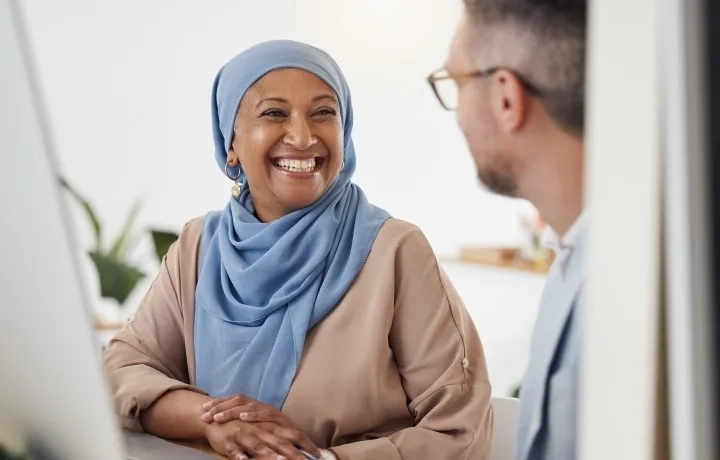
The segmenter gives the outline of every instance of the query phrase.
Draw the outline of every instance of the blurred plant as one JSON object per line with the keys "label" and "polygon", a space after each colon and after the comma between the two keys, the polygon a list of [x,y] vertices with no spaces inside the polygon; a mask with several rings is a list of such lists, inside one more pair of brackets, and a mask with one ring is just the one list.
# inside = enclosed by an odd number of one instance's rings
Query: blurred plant
{"label": "blurred plant", "polygon": [[520,255],[523,259],[531,261],[540,266],[549,266],[553,259],[552,253],[543,243],[542,238],[543,234],[547,228],[547,224],[544,222],[538,212],[531,216],[521,216],[521,228],[524,235],[524,243],[521,248]]}
{"label": "blurred plant", "polygon": [[179,237],[177,233],[163,230],[151,229],[150,231],[153,241],[155,249],[157,260],[161,263],[163,258],[167,253],[170,247]]}
{"label": "blurred plant", "polygon": [[27,460],[27,456],[19,454],[18,453],[12,452],[7,448],[2,445],[0,445],[0,460]]}
{"label": "blurred plant", "polygon": [[[145,277],[144,273],[134,265],[130,263],[128,255],[137,239],[131,240],[131,236],[140,207],[140,201],[134,203],[120,232],[110,246],[106,248],[103,243],[103,229],[97,214],[87,199],[76,190],[63,178],[59,178],[60,184],[79,204],[87,216],[93,229],[94,239],[94,248],[87,252],[95,266],[99,279],[102,298],[114,299],[121,307],[141,280]],[[170,246],[177,238],[177,234],[170,232],[150,229],[157,257],[160,262]]]}

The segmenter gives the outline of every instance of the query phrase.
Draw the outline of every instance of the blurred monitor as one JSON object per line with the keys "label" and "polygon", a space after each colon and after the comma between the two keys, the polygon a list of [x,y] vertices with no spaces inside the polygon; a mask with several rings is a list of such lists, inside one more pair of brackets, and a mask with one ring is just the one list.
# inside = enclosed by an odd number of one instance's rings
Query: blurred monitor
{"label": "blurred monitor", "polygon": [[94,343],[90,317],[74,254],[72,237],[55,173],[52,147],[38,94],[17,3],[11,0],[0,0],[0,151],[3,161],[0,173],[1,252],[0,299],[1,310],[0,331],[0,444],[34,452],[37,458],[79,459],[119,459],[124,457],[121,433],[116,425],[98,350]]}
{"label": "blurred monitor", "polygon": [[83,295],[73,236],[61,197],[50,139],[34,77],[31,57],[23,31],[19,1],[0,0],[0,152],[3,162],[0,172],[0,251],[0,398],[0,445],[34,460],[112,460],[116,459],[151,460],[165,459],[194,460],[213,458],[206,454],[147,435],[121,431],[117,426],[108,391],[98,347],[94,342],[89,304]]}

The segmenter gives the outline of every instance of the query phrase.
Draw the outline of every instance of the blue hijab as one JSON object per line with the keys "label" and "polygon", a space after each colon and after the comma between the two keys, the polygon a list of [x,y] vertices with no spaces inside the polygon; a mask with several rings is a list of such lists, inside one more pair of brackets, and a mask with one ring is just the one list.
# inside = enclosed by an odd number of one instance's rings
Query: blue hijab
{"label": "blue hijab", "polygon": [[[299,365],[307,333],[334,308],[345,294],[364,265],[378,232],[389,215],[384,211],[369,204],[360,188],[350,181],[357,164],[352,139],[353,115],[349,88],[338,66],[327,53],[306,44],[283,40],[261,43],[236,56],[220,70],[215,80],[212,97],[212,118],[216,160],[220,168],[224,169],[233,138],[236,115],[243,96],[253,84],[270,71],[283,68],[303,69],[317,76],[333,89],[339,99],[344,135],[344,168],[329,189],[317,202],[269,223],[263,223],[256,218],[250,193],[246,185],[237,200],[232,197],[223,211],[209,214],[204,221],[201,242],[201,267],[196,289],[195,342],[196,384],[214,397],[243,394],[280,409],[284,403]],[[231,172],[245,182],[245,176],[240,167]]]}

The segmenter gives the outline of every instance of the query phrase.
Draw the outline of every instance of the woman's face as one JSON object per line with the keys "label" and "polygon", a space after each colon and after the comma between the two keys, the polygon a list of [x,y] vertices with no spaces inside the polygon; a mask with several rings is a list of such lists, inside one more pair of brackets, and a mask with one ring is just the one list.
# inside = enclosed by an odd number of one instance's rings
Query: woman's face
{"label": "woman's face", "polygon": [[323,196],[340,172],[343,161],[343,130],[338,99],[334,91],[315,75],[299,69],[281,69],[266,74],[247,91],[241,102],[235,125],[235,135],[229,154],[230,166],[241,165],[245,173],[258,218],[264,222],[272,221],[298,209],[308,206]]}

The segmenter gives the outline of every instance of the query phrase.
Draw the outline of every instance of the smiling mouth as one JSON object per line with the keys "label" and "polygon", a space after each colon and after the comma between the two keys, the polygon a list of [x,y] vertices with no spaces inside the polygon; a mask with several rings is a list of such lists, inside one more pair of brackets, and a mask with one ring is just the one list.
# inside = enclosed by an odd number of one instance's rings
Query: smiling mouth
{"label": "smiling mouth", "polygon": [[297,159],[281,158],[272,160],[272,164],[278,169],[284,172],[291,173],[298,173],[302,174],[313,173],[320,169],[324,161],[324,157],[314,157],[307,159]]}

